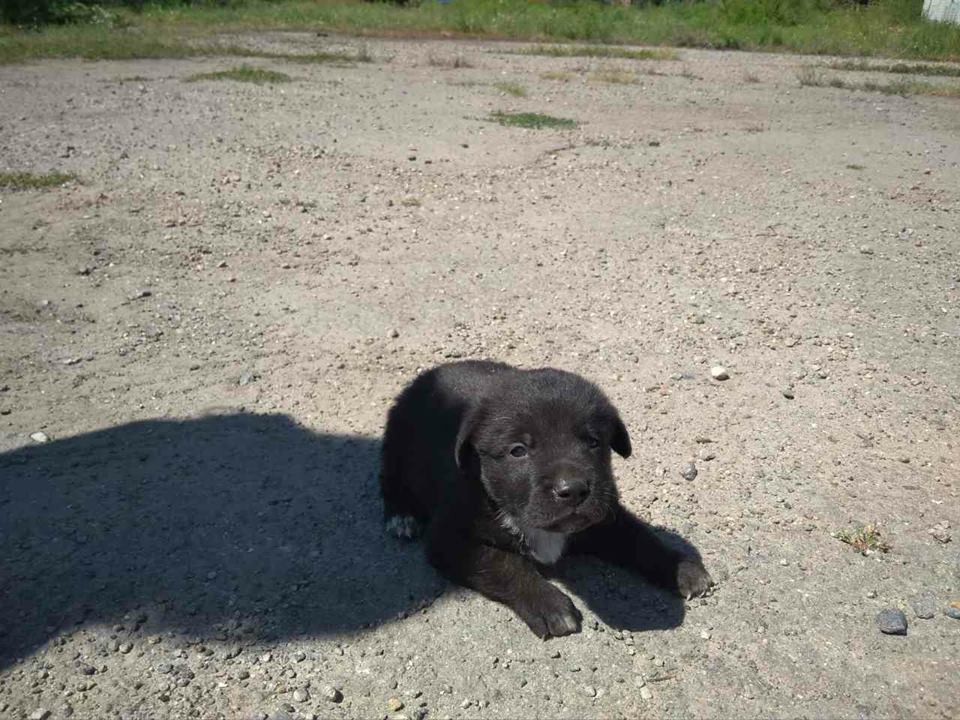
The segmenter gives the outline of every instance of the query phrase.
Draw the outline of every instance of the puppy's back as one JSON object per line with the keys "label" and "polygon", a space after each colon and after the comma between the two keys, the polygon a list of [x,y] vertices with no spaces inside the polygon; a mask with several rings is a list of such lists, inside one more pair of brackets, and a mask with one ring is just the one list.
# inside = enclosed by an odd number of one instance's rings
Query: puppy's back
{"label": "puppy's back", "polygon": [[519,371],[505,364],[489,361],[463,361],[439,366],[420,375],[403,390],[388,413],[383,445],[380,481],[387,521],[396,516],[410,516],[421,522],[429,519],[438,503],[442,502],[445,483],[454,481],[458,473],[454,455],[457,434],[463,417],[503,376]]}

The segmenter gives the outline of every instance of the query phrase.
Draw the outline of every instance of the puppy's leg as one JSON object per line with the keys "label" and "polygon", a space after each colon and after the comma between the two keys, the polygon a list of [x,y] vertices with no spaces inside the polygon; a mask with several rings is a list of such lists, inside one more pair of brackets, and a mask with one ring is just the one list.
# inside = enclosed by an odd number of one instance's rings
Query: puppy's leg
{"label": "puppy's leg", "polygon": [[431,564],[448,579],[477,591],[489,598],[508,606],[541,638],[556,637],[580,632],[582,616],[569,597],[541,576],[532,562],[518,555],[481,544],[451,529],[445,532],[442,522],[431,523],[427,538],[427,553]]}
{"label": "puppy's leg", "polygon": [[686,598],[702,595],[714,582],[699,559],[685,555],[664,544],[649,527],[618,504],[613,520],[592,527],[574,536],[571,548],[574,552],[590,553],[608,561],[638,572],[653,582]]}

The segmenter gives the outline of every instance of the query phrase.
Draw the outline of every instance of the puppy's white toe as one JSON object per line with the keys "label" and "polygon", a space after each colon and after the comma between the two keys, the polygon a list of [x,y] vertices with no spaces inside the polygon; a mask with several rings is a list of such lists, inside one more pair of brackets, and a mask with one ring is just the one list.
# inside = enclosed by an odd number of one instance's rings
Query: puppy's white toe
{"label": "puppy's white toe", "polygon": [[385,526],[388,533],[393,535],[399,539],[412,539],[418,536],[420,532],[420,525],[414,517],[397,515],[388,519]]}

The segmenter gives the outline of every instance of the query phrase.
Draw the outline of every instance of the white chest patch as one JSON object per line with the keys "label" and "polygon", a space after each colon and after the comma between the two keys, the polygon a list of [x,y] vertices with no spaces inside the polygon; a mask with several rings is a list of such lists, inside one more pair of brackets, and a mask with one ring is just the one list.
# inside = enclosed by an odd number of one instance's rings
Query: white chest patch
{"label": "white chest patch", "polygon": [[540,529],[524,527],[513,518],[509,516],[504,516],[501,523],[510,531],[520,536],[530,555],[538,562],[549,565],[555,564],[561,557],[564,551],[568,535],[563,533],[552,532]]}

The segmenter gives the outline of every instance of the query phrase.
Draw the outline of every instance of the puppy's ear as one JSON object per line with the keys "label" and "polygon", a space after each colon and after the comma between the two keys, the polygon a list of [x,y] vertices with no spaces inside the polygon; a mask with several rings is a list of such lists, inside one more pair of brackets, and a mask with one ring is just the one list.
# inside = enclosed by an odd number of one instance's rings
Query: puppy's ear
{"label": "puppy's ear", "polygon": [[484,413],[481,407],[476,407],[466,413],[461,422],[456,439],[455,450],[455,459],[458,468],[463,469],[467,467],[472,453],[474,452],[473,443],[474,434],[482,420]]}
{"label": "puppy's ear", "polygon": [[612,431],[611,435],[610,446],[615,452],[624,458],[628,458],[632,452],[632,447],[629,435],[625,425],[619,415],[616,409],[610,406],[608,413],[608,421],[610,422]]}

